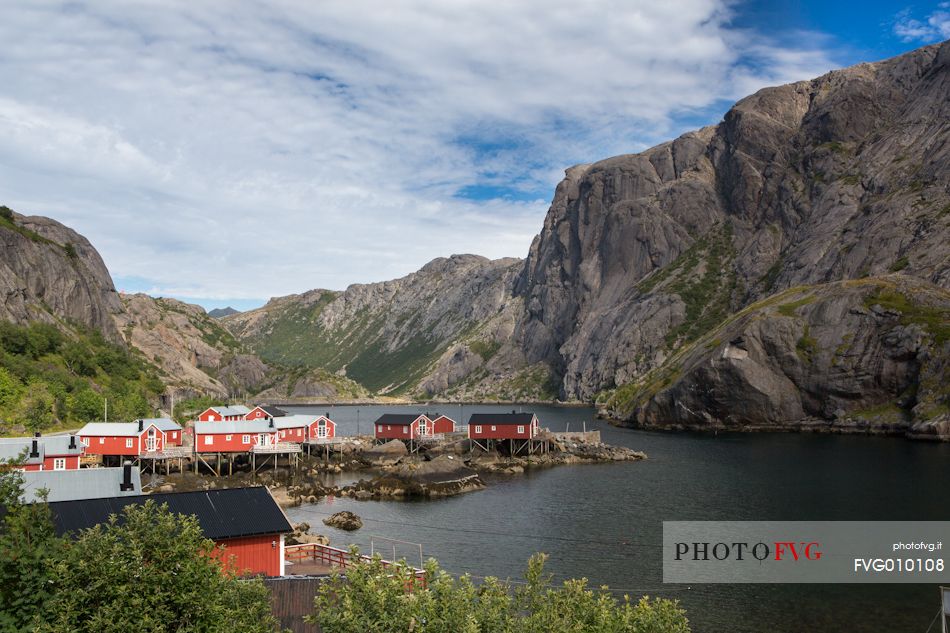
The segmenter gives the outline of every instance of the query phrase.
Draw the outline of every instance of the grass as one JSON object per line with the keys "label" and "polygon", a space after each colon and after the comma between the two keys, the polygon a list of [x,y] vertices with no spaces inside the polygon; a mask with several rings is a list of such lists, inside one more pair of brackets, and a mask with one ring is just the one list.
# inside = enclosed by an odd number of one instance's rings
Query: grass
{"label": "grass", "polygon": [[902,270],[906,268],[909,264],[909,260],[907,256],[900,256],[889,268],[890,272],[897,272]]}
{"label": "grass", "polygon": [[844,154],[849,153],[850,150],[842,143],[838,141],[831,141],[829,142],[823,143],[817,146],[816,149],[824,149],[836,154]]}
{"label": "grass", "polygon": [[478,340],[468,344],[469,349],[480,356],[484,362],[488,361],[497,353],[501,346],[501,343],[494,341],[488,341]]}
{"label": "grass", "polygon": [[882,288],[867,297],[864,303],[869,308],[875,305],[879,305],[883,308],[899,312],[901,324],[906,326],[916,324],[930,334],[935,344],[938,348],[950,341],[950,309],[933,306],[910,298],[899,290],[890,288]]}
{"label": "grass", "polygon": [[810,363],[818,353],[819,347],[817,340],[811,336],[808,325],[805,324],[802,336],[796,343],[796,352],[801,359],[805,362]]}
{"label": "grass", "polygon": [[808,295],[800,299],[787,303],[778,306],[777,311],[784,316],[793,318],[797,316],[797,309],[805,305],[813,303],[817,298],[813,295]]}
{"label": "grass", "polygon": [[[63,246],[31,230],[16,224],[13,212],[9,207],[4,206],[0,206],[0,228],[5,228],[20,234],[34,242],[38,243],[61,246]],[[64,245],[64,254],[69,255]]]}

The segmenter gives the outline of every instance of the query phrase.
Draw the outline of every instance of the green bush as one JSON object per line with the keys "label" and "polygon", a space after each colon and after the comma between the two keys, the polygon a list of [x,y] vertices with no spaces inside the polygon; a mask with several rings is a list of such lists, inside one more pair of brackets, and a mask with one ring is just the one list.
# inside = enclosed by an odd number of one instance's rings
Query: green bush
{"label": "green bush", "polygon": [[654,633],[688,633],[690,629],[684,611],[672,600],[642,598],[635,603],[627,597],[617,601],[608,590],[588,588],[586,579],[570,580],[556,587],[544,572],[545,555],[537,554],[529,561],[524,583],[514,589],[510,583],[491,577],[476,585],[470,576],[455,577],[440,569],[434,560],[426,565],[426,588],[420,587],[411,569],[405,565],[385,568],[379,558],[347,569],[345,578],[335,575],[320,587],[315,603],[316,613],[305,618],[332,633],[364,633],[368,631],[424,631],[428,633]]}

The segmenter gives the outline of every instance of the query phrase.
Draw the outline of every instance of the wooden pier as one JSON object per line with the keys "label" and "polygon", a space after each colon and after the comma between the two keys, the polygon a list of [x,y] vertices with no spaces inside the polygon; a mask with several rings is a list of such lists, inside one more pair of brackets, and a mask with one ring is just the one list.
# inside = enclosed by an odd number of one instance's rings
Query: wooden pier
{"label": "wooden pier", "polygon": [[[326,576],[334,572],[343,572],[357,562],[371,562],[373,557],[365,555],[360,555],[356,558],[348,551],[330,546],[314,543],[306,544],[285,546],[285,560],[287,564],[286,575]],[[418,568],[411,568],[413,572],[413,581],[425,587],[425,570]],[[384,568],[390,568],[397,563],[382,559],[381,563]]]}

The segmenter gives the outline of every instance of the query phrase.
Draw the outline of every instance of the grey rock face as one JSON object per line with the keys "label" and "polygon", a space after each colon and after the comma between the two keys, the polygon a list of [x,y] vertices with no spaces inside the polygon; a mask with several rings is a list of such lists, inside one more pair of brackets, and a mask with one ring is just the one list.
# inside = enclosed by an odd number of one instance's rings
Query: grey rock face
{"label": "grey rock face", "polygon": [[[513,336],[529,362],[546,362],[561,379],[561,397],[590,400],[601,390],[637,381],[731,313],[772,294],[794,286],[885,274],[899,270],[944,288],[950,287],[950,191],[950,145],[946,123],[950,116],[950,42],[924,48],[891,60],[835,71],[817,79],[763,90],[735,104],[719,125],[694,132],[637,155],[621,156],[568,170],[515,286],[526,311]],[[790,417],[802,410],[792,397],[776,405]],[[723,381],[738,379],[743,369],[717,369]],[[784,390],[780,384],[761,384],[765,393]],[[721,244],[709,236],[721,230]]]}
{"label": "grey rock face", "polygon": [[0,295],[4,299],[0,305],[0,318],[20,324],[36,321],[54,323],[58,320],[76,323],[100,332],[110,341],[120,342],[121,338],[112,318],[123,309],[110,276],[100,256],[87,239],[56,221],[41,217],[20,215],[15,213],[12,220],[22,233],[0,223]]}
{"label": "grey rock face", "polygon": [[[847,430],[859,424],[868,431],[908,432],[915,423],[914,418],[945,410],[950,400],[946,360],[950,355],[950,293],[917,279],[896,275],[793,289],[759,303],[681,351],[639,386],[638,391],[613,400],[614,414],[646,427],[709,428],[818,428]],[[929,429],[919,426],[914,432],[926,434]]]}

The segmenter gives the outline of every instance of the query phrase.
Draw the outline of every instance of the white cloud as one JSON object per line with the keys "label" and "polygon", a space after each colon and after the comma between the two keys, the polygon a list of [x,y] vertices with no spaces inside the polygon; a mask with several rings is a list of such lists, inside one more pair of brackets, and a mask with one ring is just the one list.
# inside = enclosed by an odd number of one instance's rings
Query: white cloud
{"label": "white cloud", "polygon": [[893,27],[894,33],[905,42],[934,42],[950,38],[950,2],[941,2],[937,9],[933,11],[922,20],[914,19],[908,9],[898,14]]}
{"label": "white cloud", "polygon": [[[731,9],[725,1],[611,2],[437,0],[249,3],[175,2],[98,3],[93,7],[36,1],[5,12],[0,29],[6,52],[0,59],[0,186],[4,203],[29,213],[48,214],[73,226],[93,240],[116,277],[146,279],[152,290],[203,298],[256,298],[401,276],[439,255],[470,251],[490,256],[524,256],[564,166],[643,148],[678,130],[677,119],[771,82],[808,78],[833,66],[820,47],[783,47],[729,27]],[[473,185],[499,186],[528,193],[526,201],[460,199],[457,193]]]}

